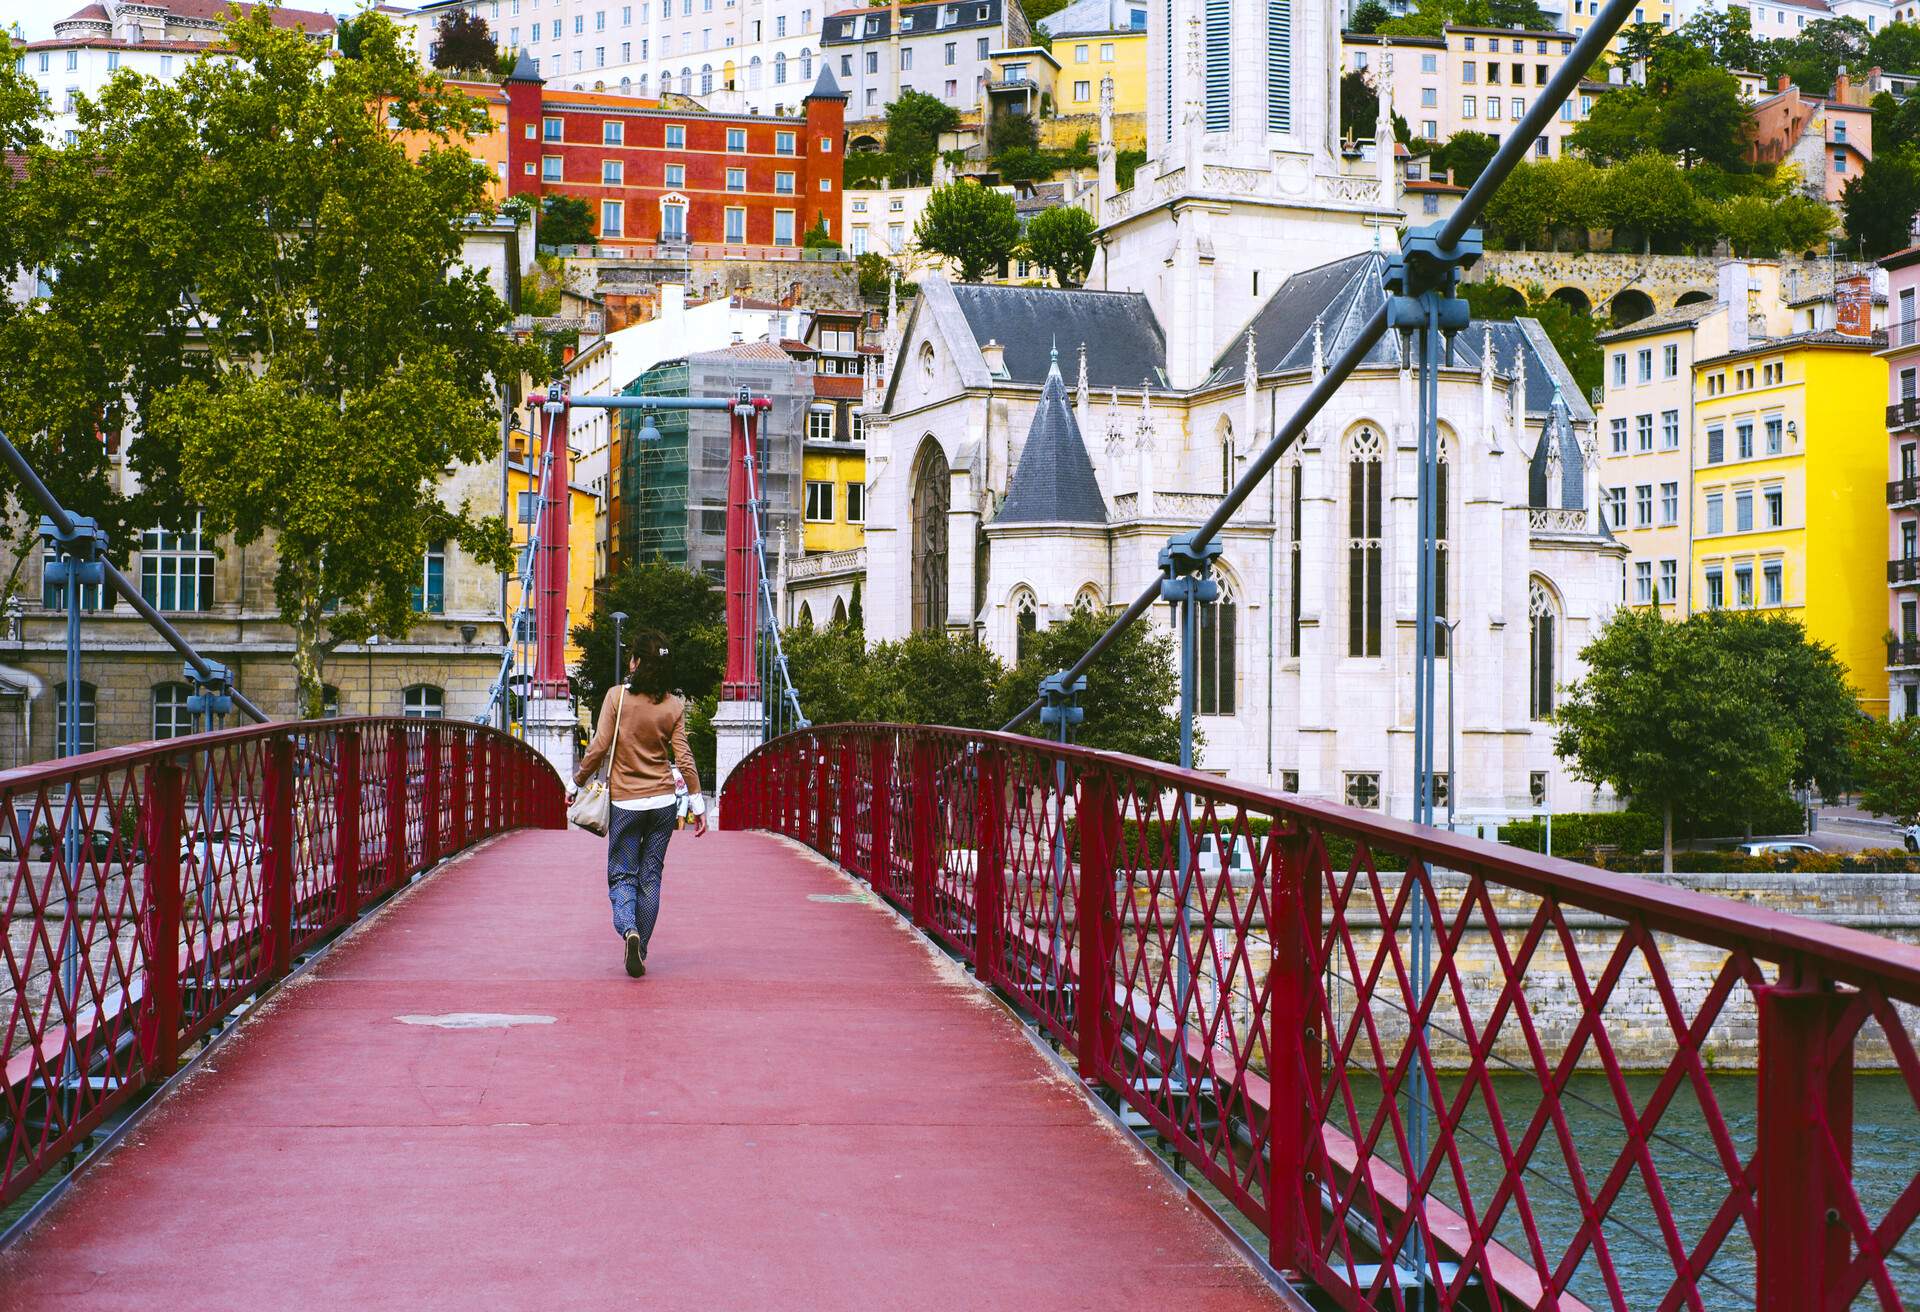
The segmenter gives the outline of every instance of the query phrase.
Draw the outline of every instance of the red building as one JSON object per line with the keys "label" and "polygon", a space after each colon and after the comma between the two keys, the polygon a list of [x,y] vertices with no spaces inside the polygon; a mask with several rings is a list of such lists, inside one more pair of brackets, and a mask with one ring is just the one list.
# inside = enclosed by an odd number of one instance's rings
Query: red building
{"label": "red building", "polygon": [[508,147],[507,190],[514,195],[578,197],[589,204],[600,243],[799,248],[807,231],[822,221],[830,237],[840,240],[843,131],[846,98],[825,65],[800,117],[736,115],[661,108],[657,101],[546,88],[526,55],[506,82]]}

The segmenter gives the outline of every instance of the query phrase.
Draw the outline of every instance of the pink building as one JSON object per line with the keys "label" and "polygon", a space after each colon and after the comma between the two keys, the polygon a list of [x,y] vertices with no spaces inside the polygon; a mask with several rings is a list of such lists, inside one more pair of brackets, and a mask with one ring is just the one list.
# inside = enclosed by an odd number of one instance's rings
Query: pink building
{"label": "pink building", "polygon": [[1889,511],[1888,584],[1889,588],[1888,649],[1889,713],[1894,719],[1920,714],[1920,246],[1914,246],[1881,260],[1889,275],[1889,306],[1888,344],[1882,353],[1890,366],[1887,424],[1890,433],[1887,496]]}
{"label": "pink building", "polygon": [[1847,183],[1872,159],[1872,112],[1867,105],[1849,103],[1855,97],[1848,74],[1840,73],[1831,96],[1806,95],[1783,76],[1775,93],[1756,102],[1752,108],[1753,136],[1748,147],[1748,158],[1755,164],[1795,163],[1801,170],[1805,192],[1837,204]]}

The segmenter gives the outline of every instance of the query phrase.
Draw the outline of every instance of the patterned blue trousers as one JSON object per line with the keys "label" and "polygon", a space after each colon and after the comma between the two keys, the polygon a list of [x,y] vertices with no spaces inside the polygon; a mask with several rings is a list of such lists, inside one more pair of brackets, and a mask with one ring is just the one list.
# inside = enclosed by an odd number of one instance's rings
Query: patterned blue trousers
{"label": "patterned blue trousers", "polygon": [[664,862],[677,813],[673,806],[644,810],[612,809],[608,862],[608,884],[615,932],[622,937],[631,930],[639,932],[643,956],[656,924]]}

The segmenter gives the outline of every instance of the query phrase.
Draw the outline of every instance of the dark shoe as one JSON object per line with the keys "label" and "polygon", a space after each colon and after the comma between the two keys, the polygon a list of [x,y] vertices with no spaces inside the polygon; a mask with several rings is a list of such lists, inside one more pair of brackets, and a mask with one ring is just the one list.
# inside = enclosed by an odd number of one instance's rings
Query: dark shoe
{"label": "dark shoe", "polygon": [[629,931],[625,937],[625,956],[626,970],[630,977],[639,978],[645,974],[644,955],[640,937],[637,931]]}

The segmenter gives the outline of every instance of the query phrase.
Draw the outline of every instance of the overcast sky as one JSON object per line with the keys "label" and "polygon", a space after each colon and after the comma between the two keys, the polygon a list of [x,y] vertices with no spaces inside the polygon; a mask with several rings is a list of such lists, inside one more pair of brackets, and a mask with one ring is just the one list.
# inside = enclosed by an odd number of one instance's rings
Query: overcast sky
{"label": "overcast sky", "polygon": [[[53,23],[84,7],[89,0],[0,0],[0,30],[8,30],[17,22],[24,30],[27,40],[37,40],[51,37]],[[364,6],[358,3],[338,3],[331,0],[300,0],[291,7],[325,11],[345,16]]]}

